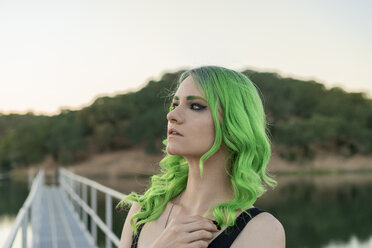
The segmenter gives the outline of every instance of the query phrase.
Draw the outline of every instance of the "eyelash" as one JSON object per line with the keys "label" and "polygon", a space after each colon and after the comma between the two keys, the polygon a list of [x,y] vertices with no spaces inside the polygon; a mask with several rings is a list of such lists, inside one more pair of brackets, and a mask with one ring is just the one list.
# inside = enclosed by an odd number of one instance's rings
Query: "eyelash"
{"label": "eyelash", "polygon": [[[198,106],[199,109],[194,109],[192,110],[199,111],[200,111],[206,108],[207,107],[197,103],[192,103],[192,104],[189,105],[192,106]],[[179,105],[177,103],[173,103],[172,106],[172,110],[175,109],[175,105]]]}

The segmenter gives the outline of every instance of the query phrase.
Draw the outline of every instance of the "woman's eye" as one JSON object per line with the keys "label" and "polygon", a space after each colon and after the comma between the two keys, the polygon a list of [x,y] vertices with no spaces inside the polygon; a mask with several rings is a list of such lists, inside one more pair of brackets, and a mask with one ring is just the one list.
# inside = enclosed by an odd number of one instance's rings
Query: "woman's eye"
{"label": "woman's eye", "polygon": [[179,105],[175,103],[172,104],[172,109],[173,109],[177,106]]}
{"label": "woman's eye", "polygon": [[[206,108],[206,107],[197,103],[192,103],[191,105],[190,103],[190,108],[193,110],[202,110]],[[173,103],[172,105],[172,109],[175,109],[178,105],[177,103]]]}
{"label": "woman's eye", "polygon": [[206,107],[196,103],[193,103],[192,105],[191,103],[191,108],[195,110],[201,110],[205,108]]}

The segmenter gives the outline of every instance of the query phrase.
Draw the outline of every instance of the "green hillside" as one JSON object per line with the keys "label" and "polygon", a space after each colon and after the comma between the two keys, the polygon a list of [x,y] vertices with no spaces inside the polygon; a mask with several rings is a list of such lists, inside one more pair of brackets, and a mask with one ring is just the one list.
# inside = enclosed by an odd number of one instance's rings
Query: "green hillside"
{"label": "green hillside", "polygon": [[[51,116],[37,116],[30,113],[23,115],[0,115],[0,171],[6,171],[10,169],[41,162],[46,155],[52,155],[55,160],[63,164],[67,164],[83,160],[92,154],[130,148],[136,146],[143,146],[148,153],[154,153],[161,152],[162,145],[161,140],[166,137],[166,130],[167,124],[166,115],[170,100],[169,96],[181,71],[173,74],[167,73],[158,81],[150,81],[145,87],[138,91],[111,97],[98,97],[93,104],[78,111],[63,110],[59,115]],[[313,159],[319,150],[350,156],[357,154],[372,154],[372,100],[365,97],[364,93],[348,93],[340,88],[326,89],[324,85],[313,81],[304,81],[291,78],[284,78],[274,73],[264,73],[247,70],[243,72],[259,87],[269,124],[269,130],[273,145],[280,156],[288,160]]]}

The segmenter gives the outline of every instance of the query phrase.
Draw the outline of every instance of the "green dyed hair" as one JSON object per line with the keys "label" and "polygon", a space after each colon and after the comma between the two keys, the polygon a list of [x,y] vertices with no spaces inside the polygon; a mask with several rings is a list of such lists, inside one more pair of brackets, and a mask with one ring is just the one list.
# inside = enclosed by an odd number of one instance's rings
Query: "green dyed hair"
{"label": "green dyed hair", "polygon": [[[271,154],[270,141],[266,133],[267,129],[266,117],[261,99],[255,86],[248,77],[241,73],[221,67],[213,66],[204,66],[186,71],[180,76],[177,86],[187,77],[191,76],[196,85],[204,95],[212,114],[215,128],[215,139],[211,149],[200,158],[200,173],[203,174],[203,162],[218,151],[223,141],[229,151],[225,169],[230,178],[234,194],[233,200],[217,205],[213,211],[214,217],[220,226],[231,226],[235,224],[236,215],[235,211],[239,209],[246,210],[266,191],[265,183],[273,188],[277,182],[267,174],[266,167]],[[180,194],[186,187],[188,176],[188,163],[184,157],[168,154],[164,148],[165,155],[160,162],[161,172],[151,177],[151,186],[142,196],[133,192],[124,198],[117,206],[129,205],[131,201],[137,202],[142,209],[131,217],[130,224],[136,235],[139,225],[156,220],[161,214],[169,201]],[[222,121],[219,120],[219,105],[222,111]],[[167,139],[162,142],[166,147]],[[134,223],[137,218],[141,220]],[[169,111],[173,109],[171,104]]]}

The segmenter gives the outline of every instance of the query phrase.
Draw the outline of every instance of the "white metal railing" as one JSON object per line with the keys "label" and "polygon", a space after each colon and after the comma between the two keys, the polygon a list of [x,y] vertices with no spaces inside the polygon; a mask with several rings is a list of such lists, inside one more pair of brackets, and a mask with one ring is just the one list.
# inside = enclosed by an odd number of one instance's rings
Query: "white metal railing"
{"label": "white metal railing", "polygon": [[[113,242],[118,248],[120,240],[112,231],[112,198],[123,199],[126,195],[86,178],[75,174],[63,168],[59,168],[59,180],[62,190],[71,204],[73,209],[78,213],[79,218],[81,218],[85,228],[88,230],[88,214],[91,218],[90,225],[91,223],[90,233],[93,244],[97,246],[97,225],[102,230],[106,237],[106,248],[111,248]],[[105,194],[105,222],[98,216],[97,209],[97,190]],[[88,203],[88,187],[90,187],[90,206]]]}
{"label": "white metal railing", "polygon": [[[43,180],[44,171],[40,170],[38,174],[34,179],[32,183],[30,192],[24,203],[22,207],[19,211],[16,218],[15,222],[12,228],[7,240],[6,240],[4,248],[8,248],[12,247],[14,241],[20,227],[22,226],[22,247],[25,248],[27,247],[27,243],[28,235],[27,228],[29,223],[29,219],[31,219],[32,232],[34,230],[37,223],[35,222],[36,218],[36,210],[39,206],[38,205],[40,202],[40,198],[41,194],[39,192],[42,186]],[[31,210],[31,215],[30,213]]]}

